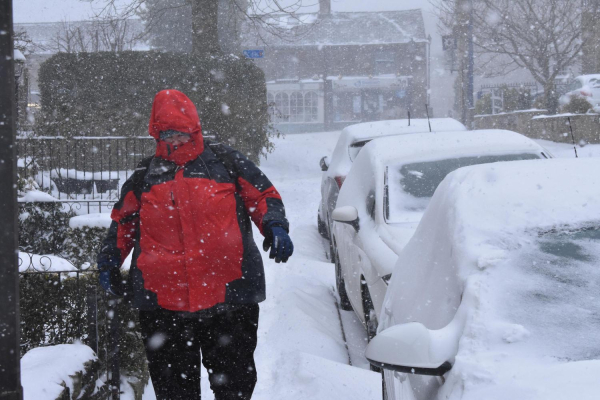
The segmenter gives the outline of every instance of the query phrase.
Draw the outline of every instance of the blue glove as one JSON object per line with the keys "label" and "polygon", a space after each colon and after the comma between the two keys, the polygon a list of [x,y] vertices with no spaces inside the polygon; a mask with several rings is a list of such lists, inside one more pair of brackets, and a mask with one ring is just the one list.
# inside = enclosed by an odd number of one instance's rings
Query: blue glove
{"label": "blue glove", "polygon": [[275,225],[277,226],[268,226],[266,229],[265,239],[263,243],[263,247],[264,251],[268,251],[270,247],[271,249],[269,256],[270,259],[275,259],[275,263],[286,262],[293,253],[293,244],[287,232],[282,227]]}
{"label": "blue glove", "polygon": [[101,271],[99,275],[99,282],[102,288],[108,293],[114,296],[123,296],[123,288],[122,277],[119,269],[117,268],[104,269],[100,266]]}

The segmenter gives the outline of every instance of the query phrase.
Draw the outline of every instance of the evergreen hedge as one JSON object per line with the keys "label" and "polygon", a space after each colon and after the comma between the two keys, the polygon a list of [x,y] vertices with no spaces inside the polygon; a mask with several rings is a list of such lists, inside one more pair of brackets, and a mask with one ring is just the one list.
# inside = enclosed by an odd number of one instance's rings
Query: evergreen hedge
{"label": "evergreen hedge", "polygon": [[[53,344],[72,343],[78,340],[86,340],[90,331],[88,324],[88,316],[89,310],[87,296],[90,290],[98,293],[97,300],[98,356],[100,365],[106,368],[109,338],[108,323],[108,299],[98,281],[98,274],[94,267],[96,256],[107,233],[107,228],[87,227],[73,229],[69,227],[69,220],[75,213],[65,212],[59,202],[20,203],[20,220],[19,243],[20,250],[35,254],[52,254],[62,257],[80,269],[85,264],[92,267],[83,272],[77,273],[41,273],[31,268],[26,272],[20,274],[20,303],[21,347],[22,355],[32,348]],[[141,399],[145,387],[149,379],[145,353],[139,329],[138,312],[122,302],[118,306],[119,322],[121,329],[119,344],[121,374],[127,377],[127,382],[132,386],[137,400]],[[109,387],[104,384],[91,399],[105,398]],[[101,375],[106,371],[102,369],[97,372]],[[127,279],[127,272],[122,275]]]}
{"label": "evergreen hedge", "polygon": [[243,152],[256,162],[261,154],[271,151],[269,139],[270,132],[264,73],[250,61],[233,56],[206,57],[189,54],[154,52],[129,52],[116,53],[110,52],[69,54],[63,53],[56,54],[41,65],[39,75],[42,108],[41,115],[36,122],[37,135],[54,136],[147,136],[147,129],[153,98],[158,91],[166,89],[177,89],[187,94],[197,106],[204,130]]}

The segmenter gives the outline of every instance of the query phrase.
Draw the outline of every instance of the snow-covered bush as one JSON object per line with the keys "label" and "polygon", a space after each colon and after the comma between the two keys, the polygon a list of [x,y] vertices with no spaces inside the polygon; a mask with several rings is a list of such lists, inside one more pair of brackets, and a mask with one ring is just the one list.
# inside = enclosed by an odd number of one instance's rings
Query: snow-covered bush
{"label": "snow-covered bush", "polygon": [[[110,333],[108,323],[108,301],[98,283],[98,276],[96,272],[79,273],[79,279],[75,276],[65,277],[63,273],[62,278],[57,274],[22,274],[20,279],[21,347],[23,353],[37,347],[60,343],[65,344],[88,339],[90,330],[88,318],[90,310],[87,296],[90,290],[97,292],[97,323],[99,358],[101,365],[107,365],[107,353]],[[119,323],[121,328],[119,344],[120,356],[119,361],[121,374],[133,388],[136,393],[136,398],[140,399],[149,378],[143,344],[138,326],[137,312],[125,303],[119,303],[118,308]]]}
{"label": "snow-covered bush", "polygon": [[19,249],[22,251],[35,254],[63,254],[67,240],[68,222],[69,218],[75,215],[71,212],[65,212],[62,208],[62,203],[49,201],[50,202],[28,202],[20,203],[19,222]]}
{"label": "snow-covered bush", "polygon": [[[24,353],[37,347],[55,344],[73,343],[79,340],[87,340],[89,332],[90,301],[87,294],[92,291],[97,293],[98,338],[99,358],[101,364],[106,365],[107,359],[106,352],[109,334],[107,317],[108,311],[107,299],[99,285],[97,272],[94,267],[96,256],[107,233],[107,228],[85,226],[69,227],[69,222],[74,213],[64,211],[60,202],[21,202],[20,217],[19,247],[22,252],[40,255],[54,254],[59,255],[77,268],[86,270],[79,273],[39,273],[30,268],[28,272],[20,274],[21,348]],[[138,327],[137,312],[124,303],[118,306],[121,331],[119,343],[121,373],[133,388],[137,399],[141,399],[144,388],[149,379],[143,345]],[[24,265],[20,270],[26,270],[29,265]],[[28,257],[23,257],[26,263]]]}
{"label": "snow-covered bush", "polygon": [[100,364],[92,349],[82,344],[64,344],[53,346],[35,348],[26,353],[21,360],[22,376],[22,383],[24,390],[24,400],[30,400],[47,399],[51,400],[56,399],[66,400],[77,399],[97,400],[106,398],[106,390],[96,390],[96,382],[97,376],[100,372]]}
{"label": "snow-covered bush", "polygon": [[569,102],[563,106],[561,111],[564,113],[579,114],[586,114],[593,106],[584,98],[580,96],[571,96]]}
{"label": "snow-covered bush", "polygon": [[116,53],[58,53],[41,65],[39,75],[42,108],[40,117],[36,119],[36,134],[48,136],[146,136],[153,98],[160,90],[172,88],[184,92],[197,106],[204,130],[237,148],[256,162],[261,154],[270,149],[268,125],[269,119],[264,73],[250,61],[232,55],[208,58],[193,54],[127,51]]}

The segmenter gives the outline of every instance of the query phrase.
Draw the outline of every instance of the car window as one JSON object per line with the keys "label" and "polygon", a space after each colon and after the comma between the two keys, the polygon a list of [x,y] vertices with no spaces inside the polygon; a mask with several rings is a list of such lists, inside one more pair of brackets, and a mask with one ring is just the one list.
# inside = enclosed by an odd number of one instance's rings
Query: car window
{"label": "car window", "polygon": [[427,206],[437,187],[449,173],[459,168],[472,165],[491,163],[496,162],[538,159],[542,156],[535,154],[511,154],[507,155],[498,155],[474,157],[464,157],[391,166],[386,170],[388,175],[385,179],[387,189],[385,199],[385,218],[387,223],[418,222],[422,214]]}
{"label": "car window", "polygon": [[600,88],[600,80],[596,79],[591,79],[589,83],[589,86],[596,89],[599,88]]}
{"label": "car window", "polygon": [[355,159],[358,155],[360,151],[365,145],[371,141],[371,139],[367,139],[369,140],[364,140],[355,142],[350,145],[348,150],[351,161],[354,161]]}
{"label": "car window", "polygon": [[371,190],[367,196],[366,203],[366,209],[367,213],[371,218],[371,219],[375,220],[376,199],[374,190]]}
{"label": "car window", "polygon": [[583,86],[582,82],[579,81],[579,80],[575,80],[569,84],[568,90],[571,91],[577,90],[582,88]]}
{"label": "car window", "polygon": [[549,355],[566,360],[596,359],[600,357],[600,302],[598,297],[600,293],[600,228],[596,226],[583,229],[571,230],[564,229],[534,234],[534,239],[520,242],[520,248],[513,251],[507,262],[507,266],[514,269],[510,276],[510,294],[497,300],[503,304],[504,317],[512,323],[520,324],[535,337],[536,345],[554,353]]}

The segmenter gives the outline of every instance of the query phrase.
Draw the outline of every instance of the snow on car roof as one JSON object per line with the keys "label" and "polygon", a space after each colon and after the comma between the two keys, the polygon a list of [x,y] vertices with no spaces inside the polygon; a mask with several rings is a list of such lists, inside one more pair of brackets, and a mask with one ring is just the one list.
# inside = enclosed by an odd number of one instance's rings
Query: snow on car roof
{"label": "snow on car roof", "polygon": [[[597,292],[600,275],[597,265],[599,244],[597,231],[581,229],[600,226],[600,159],[553,159],[486,164],[462,168],[450,173],[438,187],[415,233],[400,255],[383,306],[393,309],[393,317],[383,316],[382,327],[404,322],[417,321],[434,330],[452,326],[461,328],[448,334],[460,342],[454,364],[438,396],[451,400],[522,398],[541,400],[570,398],[571,393],[578,393],[578,398],[594,399],[600,389],[597,374],[600,370],[598,326],[600,321],[590,317],[598,314]],[[466,388],[462,393],[453,392],[456,387]]]}
{"label": "snow on car roof", "polygon": [[[412,119],[409,127],[409,120],[391,120],[370,122],[357,124],[346,127],[341,133],[331,158],[329,168],[327,173],[329,177],[340,176],[346,176],[352,165],[352,160],[350,159],[349,148],[353,143],[389,136],[394,136],[425,132],[429,132],[429,121],[426,119]],[[449,118],[434,118],[430,120],[433,132],[461,131],[466,131],[466,127],[456,120]]]}
{"label": "snow on car roof", "polygon": [[[429,132],[429,121],[426,119],[413,119],[409,122],[406,118],[401,120],[391,120],[360,123],[346,127],[342,132],[341,136],[347,136],[347,142],[352,143],[360,140],[407,133],[412,133]],[[450,118],[434,118],[430,119],[432,131],[437,132],[458,131],[467,130],[465,126],[457,120]]]}
{"label": "snow on car roof", "polygon": [[501,130],[476,130],[469,131],[434,133],[416,133],[411,135],[379,138],[368,143],[363,149],[359,157],[370,157],[374,164],[385,165],[400,160],[437,160],[465,155],[513,154],[518,152],[529,153],[541,153],[544,149],[529,138],[511,131]]}
{"label": "snow on car roof", "polygon": [[588,82],[593,79],[600,80],[600,74],[590,74],[586,75],[581,75],[575,78],[576,79],[580,78],[587,82]]}

